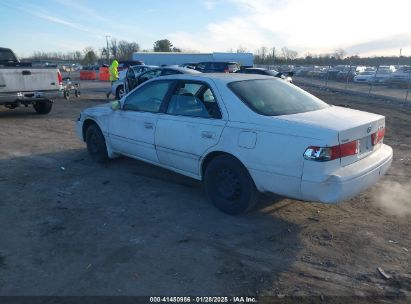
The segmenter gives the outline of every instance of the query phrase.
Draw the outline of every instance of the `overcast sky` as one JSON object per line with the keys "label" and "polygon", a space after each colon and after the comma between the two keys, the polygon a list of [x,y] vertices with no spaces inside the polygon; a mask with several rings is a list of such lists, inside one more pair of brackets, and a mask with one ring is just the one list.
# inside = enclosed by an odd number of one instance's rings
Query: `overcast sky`
{"label": "overcast sky", "polygon": [[0,46],[12,48],[21,56],[29,55],[34,51],[69,51],[82,50],[89,45],[98,50],[105,45],[105,34],[117,39],[138,42],[143,49],[151,49],[154,41],[168,37],[176,47],[203,52],[235,50],[241,46],[254,53],[260,46],[275,47],[279,49],[283,46],[296,50],[302,55],[308,53],[327,53],[339,48],[345,49],[349,55],[398,55],[401,47],[403,55],[411,56],[411,0],[232,0],[132,0],[110,1],[88,0],[0,0]]}

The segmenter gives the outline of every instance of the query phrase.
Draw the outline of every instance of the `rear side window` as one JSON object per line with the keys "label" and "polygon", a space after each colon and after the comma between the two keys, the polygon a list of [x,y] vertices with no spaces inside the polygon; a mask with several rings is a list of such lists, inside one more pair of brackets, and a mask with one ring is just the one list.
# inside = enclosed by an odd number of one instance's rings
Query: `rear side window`
{"label": "rear side window", "polygon": [[175,89],[172,95],[166,113],[173,115],[220,119],[221,117],[221,113],[217,102],[211,89],[205,83],[181,82]]}
{"label": "rear side window", "polygon": [[318,110],[329,107],[329,105],[312,95],[297,87],[282,80],[272,79],[259,79],[257,80],[249,80],[233,82],[228,85],[228,86],[246,105],[259,114],[269,116],[275,116],[293,114]]}
{"label": "rear side window", "polygon": [[170,75],[181,74],[181,72],[179,71],[168,69],[164,69],[162,73],[162,76]]}
{"label": "rear side window", "polygon": [[196,69],[200,70],[204,70],[205,68],[205,64],[203,63],[201,63],[197,65],[196,68]]}

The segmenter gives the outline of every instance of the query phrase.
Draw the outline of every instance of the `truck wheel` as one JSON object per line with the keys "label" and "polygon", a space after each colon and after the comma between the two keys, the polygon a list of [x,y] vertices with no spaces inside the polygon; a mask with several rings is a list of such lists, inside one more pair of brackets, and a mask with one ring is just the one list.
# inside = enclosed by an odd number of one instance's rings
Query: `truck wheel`
{"label": "truck wheel", "polygon": [[213,204],[222,211],[231,215],[244,213],[252,209],[258,201],[258,192],[252,179],[247,169],[243,166],[241,162],[234,158],[228,155],[221,155],[212,160],[206,169],[204,179],[206,193]]}
{"label": "truck wheel", "polygon": [[96,124],[92,124],[87,128],[86,133],[86,138],[87,148],[90,155],[93,160],[97,162],[102,163],[106,162],[108,159],[108,155],[106,146],[105,139],[100,129]]}
{"label": "truck wheel", "polygon": [[122,98],[124,95],[125,94],[124,87],[125,86],[121,85],[117,87],[116,92],[116,97],[118,100]]}
{"label": "truck wheel", "polygon": [[75,90],[75,97],[78,98],[80,97],[80,91],[79,90]]}
{"label": "truck wheel", "polygon": [[37,113],[38,114],[47,114],[51,111],[52,107],[52,101],[48,100],[43,100],[45,101],[38,101],[32,105]]}

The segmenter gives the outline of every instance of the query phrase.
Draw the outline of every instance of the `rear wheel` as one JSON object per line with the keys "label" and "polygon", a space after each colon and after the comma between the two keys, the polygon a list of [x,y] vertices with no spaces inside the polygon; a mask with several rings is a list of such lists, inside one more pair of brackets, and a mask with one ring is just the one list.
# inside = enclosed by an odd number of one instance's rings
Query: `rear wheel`
{"label": "rear wheel", "polygon": [[38,114],[47,114],[51,111],[52,107],[52,101],[48,100],[43,100],[45,101],[38,101],[32,105],[37,113]]}
{"label": "rear wheel", "polygon": [[213,159],[206,169],[204,179],[206,193],[213,204],[222,211],[229,214],[239,214],[249,211],[255,206],[258,201],[258,192],[252,179],[246,168],[236,159],[228,155],[221,155]]}
{"label": "rear wheel", "polygon": [[108,159],[108,155],[106,146],[105,139],[100,129],[96,124],[92,124],[87,128],[86,133],[86,138],[87,148],[90,155],[93,160],[97,162],[102,163],[106,162]]}

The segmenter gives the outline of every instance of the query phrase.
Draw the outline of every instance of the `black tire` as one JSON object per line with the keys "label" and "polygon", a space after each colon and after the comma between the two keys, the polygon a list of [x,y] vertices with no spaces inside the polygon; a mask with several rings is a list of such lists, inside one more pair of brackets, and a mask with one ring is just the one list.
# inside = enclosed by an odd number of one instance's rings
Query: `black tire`
{"label": "black tire", "polygon": [[70,92],[68,91],[64,91],[64,93],[63,94],[65,99],[68,100],[70,99]]}
{"label": "black tire", "polygon": [[116,90],[116,99],[118,99],[118,100],[122,98],[124,95],[125,94],[124,87],[123,85],[119,85]]}
{"label": "black tire", "polygon": [[96,124],[92,124],[87,128],[86,133],[86,138],[87,148],[90,155],[93,160],[97,162],[102,163],[106,162],[108,159],[107,149],[106,146],[105,139],[100,129]]}
{"label": "black tire", "polygon": [[44,100],[46,101],[38,101],[32,105],[37,113],[42,115],[47,114],[51,111],[53,102],[49,100]]}
{"label": "black tire", "polygon": [[80,97],[80,91],[79,90],[75,90],[75,97],[78,98]]}
{"label": "black tire", "polygon": [[205,189],[208,196],[212,203],[223,212],[233,215],[247,212],[251,210],[256,204],[258,202],[259,194],[251,177],[247,169],[236,159],[228,155],[222,155],[214,158],[206,168],[204,178]]}

